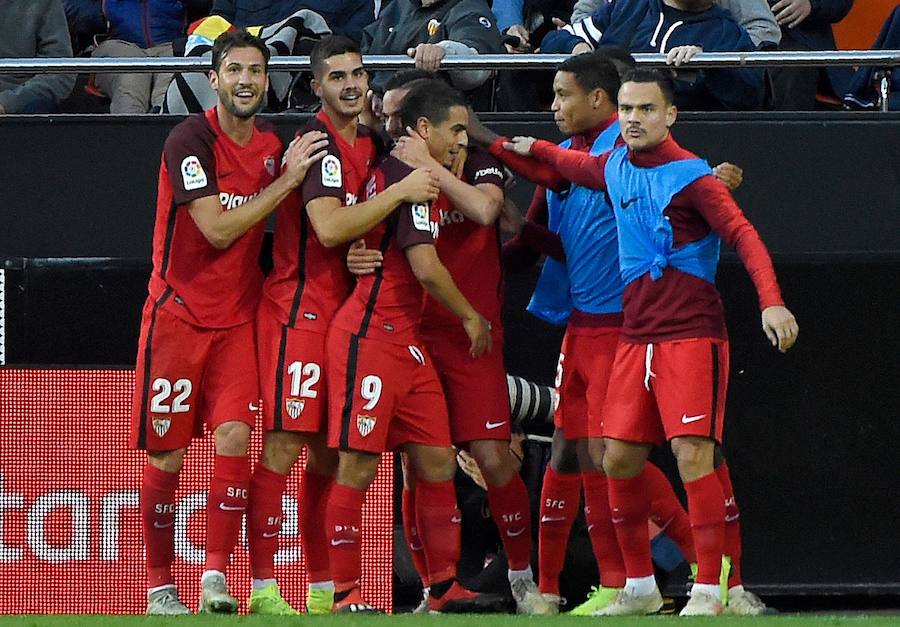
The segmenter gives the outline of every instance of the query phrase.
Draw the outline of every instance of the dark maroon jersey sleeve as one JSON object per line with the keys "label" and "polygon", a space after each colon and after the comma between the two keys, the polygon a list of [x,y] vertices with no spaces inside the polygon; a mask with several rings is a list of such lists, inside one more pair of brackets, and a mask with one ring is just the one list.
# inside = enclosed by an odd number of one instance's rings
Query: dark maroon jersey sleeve
{"label": "dark maroon jersey sleeve", "polygon": [[186,120],[175,127],[169,135],[164,145],[163,156],[173,194],[175,205],[184,205],[199,198],[215,195],[219,192],[216,177],[216,164],[213,147],[215,140],[215,135],[203,116],[196,116]]}
{"label": "dark maroon jersey sleeve", "polygon": [[431,209],[429,203],[403,203],[395,210],[397,222],[396,241],[399,248],[403,250],[412,246],[422,244],[434,244],[432,229],[434,224],[431,219]]}
{"label": "dark maroon jersey sleeve", "polygon": [[504,177],[501,163],[497,159],[487,152],[476,148],[471,148],[467,156],[464,168],[464,180],[471,185],[490,184],[498,186],[502,189],[504,185]]}
{"label": "dark maroon jersey sleeve", "polygon": [[323,197],[333,197],[339,199],[343,205],[346,198],[343,165],[339,148],[333,138],[329,137],[329,142],[326,155],[316,164],[310,167],[301,186],[301,192],[304,203],[308,203],[312,200]]}

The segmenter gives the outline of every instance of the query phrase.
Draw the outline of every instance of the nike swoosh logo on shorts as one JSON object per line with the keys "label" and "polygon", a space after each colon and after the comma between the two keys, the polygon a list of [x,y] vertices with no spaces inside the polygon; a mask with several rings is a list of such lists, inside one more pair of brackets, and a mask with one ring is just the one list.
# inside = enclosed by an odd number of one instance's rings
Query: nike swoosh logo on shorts
{"label": "nike swoosh logo on shorts", "polygon": [[275,532],[264,532],[261,534],[263,538],[273,538],[277,536],[279,532],[277,531]]}
{"label": "nike swoosh logo on shorts", "polygon": [[524,527],[515,531],[511,530],[506,530],[506,535],[509,537],[516,537],[524,533],[525,529]]}
{"label": "nike swoosh logo on shorts", "polygon": [[155,521],[154,522],[154,527],[158,529],[166,528],[172,526],[174,523],[174,521],[164,524],[160,524],[159,522]]}
{"label": "nike swoosh logo on shorts", "polygon": [[235,506],[227,505],[224,503],[219,503],[219,509],[223,511],[242,511],[247,508],[244,506]]}
{"label": "nike swoosh logo on shorts", "polygon": [[541,523],[550,522],[561,521],[565,520],[565,517],[560,517],[542,516],[540,521]]}
{"label": "nike swoosh logo on shorts", "polygon": [[451,523],[455,523],[454,524],[462,522],[461,521],[461,517],[457,516],[452,516],[451,519]]}
{"label": "nike swoosh logo on shorts", "polygon": [[726,516],[724,520],[725,520],[726,523],[733,522],[739,518],[739,515],[736,515],[732,516]]}
{"label": "nike swoosh logo on shorts", "polygon": [[248,406],[249,411],[254,412],[258,411],[259,410],[259,406],[253,403],[249,403]]}
{"label": "nike swoosh logo on shorts", "polygon": [[625,521],[625,518],[617,518],[613,517],[615,518],[611,518],[611,522],[615,524],[619,524]]}
{"label": "nike swoosh logo on shorts", "polygon": [[706,414],[692,416],[688,416],[684,413],[681,418],[681,422],[684,424],[689,424],[701,420],[706,417]]}
{"label": "nike swoosh logo on shorts", "polygon": [[349,539],[332,539],[331,541],[331,545],[334,546],[338,546],[344,544],[356,543],[354,542],[356,541]]}
{"label": "nike swoosh logo on shorts", "polygon": [[506,424],[508,422],[504,420],[505,421],[495,422],[487,421],[485,424],[486,429],[491,430],[496,429]]}

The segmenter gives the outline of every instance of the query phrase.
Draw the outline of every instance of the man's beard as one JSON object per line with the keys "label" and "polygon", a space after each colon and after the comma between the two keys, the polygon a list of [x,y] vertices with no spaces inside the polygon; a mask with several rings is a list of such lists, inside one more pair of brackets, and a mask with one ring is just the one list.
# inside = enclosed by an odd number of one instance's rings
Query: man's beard
{"label": "man's beard", "polygon": [[255,104],[247,108],[239,108],[235,102],[232,94],[220,90],[219,95],[220,100],[228,112],[239,119],[247,119],[251,118],[259,112],[263,105],[263,98],[259,97]]}

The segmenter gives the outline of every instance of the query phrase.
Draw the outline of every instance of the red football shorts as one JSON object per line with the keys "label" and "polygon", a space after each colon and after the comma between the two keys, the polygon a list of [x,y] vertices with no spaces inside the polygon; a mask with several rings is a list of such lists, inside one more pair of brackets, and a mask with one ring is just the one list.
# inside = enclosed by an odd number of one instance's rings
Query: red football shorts
{"label": "red football shorts", "polygon": [[265,430],[317,433],[325,424],[328,398],[324,374],[325,334],[296,329],[282,324],[264,306],[260,306],[257,319],[258,356],[262,401],[263,425]]}
{"label": "red football shorts", "polygon": [[556,385],[560,400],[554,416],[554,425],[563,430],[567,440],[601,436],[602,413],[619,337],[620,327],[579,328],[577,332],[568,330],[563,340],[558,363]]}
{"label": "red football shorts", "polygon": [[460,325],[460,329],[444,329],[439,332],[430,331],[423,339],[443,387],[450,419],[450,429],[452,440],[456,444],[480,440],[510,440],[511,435],[509,393],[503,356],[502,330],[494,332],[492,351],[474,360],[469,354],[470,341]]}
{"label": "red football shorts", "polygon": [[143,310],[136,368],[130,439],[132,447],[154,451],[168,451],[187,447],[193,437],[202,437],[204,423],[211,432],[225,422],[237,421],[253,426],[259,410],[259,397],[255,336],[252,322],[226,329],[210,329],[194,326],[167,312],[148,299]]}
{"label": "red football shorts", "polygon": [[710,438],[721,444],[722,438],[729,366],[729,346],[726,340],[710,338],[692,338],[645,345],[641,344],[619,343],[603,413],[603,436],[626,441],[656,443],[682,436],[696,436]]}
{"label": "red football shorts", "polygon": [[446,404],[438,376],[423,346],[394,344],[361,337],[332,327],[326,339],[327,351],[326,376],[329,382],[328,444],[334,448],[378,453],[393,450],[407,442],[432,446],[449,447],[451,443]]}

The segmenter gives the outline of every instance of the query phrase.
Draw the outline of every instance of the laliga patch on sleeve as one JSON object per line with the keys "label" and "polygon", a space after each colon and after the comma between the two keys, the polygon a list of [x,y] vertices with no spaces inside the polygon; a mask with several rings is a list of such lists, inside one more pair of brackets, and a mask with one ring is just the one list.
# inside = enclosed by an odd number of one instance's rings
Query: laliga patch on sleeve
{"label": "laliga patch on sleeve", "polygon": [[427,231],[431,231],[430,218],[430,211],[427,204],[413,204],[411,207],[412,218],[414,227],[418,230]]}
{"label": "laliga patch on sleeve", "polygon": [[333,155],[326,155],[322,161],[321,170],[321,174],[322,186],[327,187],[338,188],[342,187],[342,176],[340,159]]}
{"label": "laliga patch on sleeve", "polygon": [[491,28],[491,24],[490,20],[486,17],[482,16],[483,17],[479,17],[478,21],[484,28],[489,29]]}
{"label": "laliga patch on sleeve", "polygon": [[181,174],[185,191],[189,191],[202,188],[207,186],[208,182],[207,176],[197,156],[191,155],[184,158],[181,164]]}

